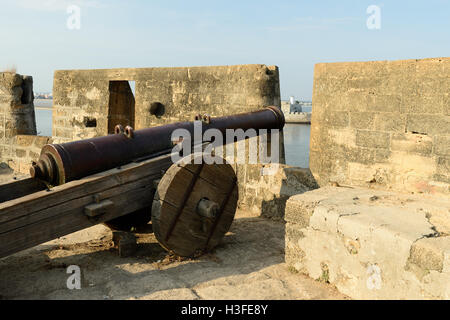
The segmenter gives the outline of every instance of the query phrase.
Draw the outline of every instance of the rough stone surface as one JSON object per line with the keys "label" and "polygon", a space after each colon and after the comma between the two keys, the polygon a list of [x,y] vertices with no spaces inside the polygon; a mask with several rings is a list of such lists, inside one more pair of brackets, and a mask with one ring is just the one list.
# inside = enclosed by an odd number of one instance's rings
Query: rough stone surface
{"label": "rough stone surface", "polygon": [[[158,300],[163,299],[186,300],[217,299],[349,299],[330,285],[321,283],[294,272],[284,262],[284,224],[259,218],[240,210],[230,230],[221,244],[214,252],[194,259],[180,261],[170,256],[161,248],[152,234],[146,233],[137,234],[138,244],[136,254],[126,258],[120,258],[113,246],[111,232],[101,225],[78,232],[8,257],[0,259],[0,272],[9,276],[0,278],[0,294],[3,299],[87,299],[91,300],[124,299]],[[81,272],[81,290],[67,290],[66,283],[68,278],[67,269],[71,265],[79,265]]]}
{"label": "rough stone surface", "polygon": [[9,156],[4,158],[5,163],[12,169],[17,173],[24,174],[29,174],[29,170],[31,165],[33,161],[35,161],[39,158],[41,150],[44,145],[52,143],[53,139],[49,137],[44,136],[26,135],[17,135],[11,141],[10,151]]}
{"label": "rough stone surface", "polygon": [[[111,93],[116,93],[110,83],[123,81],[125,87],[129,86],[126,82],[135,80],[135,94],[134,107],[131,103],[128,107],[134,109],[134,120],[132,111],[127,119],[126,109],[121,110],[124,117],[112,119],[124,126],[133,123],[133,128],[138,129],[180,121],[192,121],[197,114],[209,114],[214,117],[261,109],[262,107],[272,105],[280,107],[279,73],[277,66],[253,65],[239,65],[235,66],[163,68],[121,69],[86,70],[59,70],[55,72],[53,92],[54,96],[53,137],[58,141],[69,141],[108,134],[111,127],[108,122],[108,116],[111,115],[111,97],[126,103],[126,96],[133,93],[124,89],[113,97]],[[150,110],[152,103],[160,102],[164,106],[161,114],[152,114]],[[96,120],[96,127],[85,127],[84,116]]]}
{"label": "rough stone surface", "polygon": [[21,164],[24,168],[24,159],[29,156],[27,148],[27,141],[17,141],[21,143],[20,147],[16,147],[16,135],[36,135],[36,127],[34,106],[33,85],[33,81],[32,77],[9,72],[0,72],[0,163],[12,164],[15,169],[20,170]]}
{"label": "rough stone surface", "polygon": [[411,253],[409,262],[415,264],[424,270],[434,270],[440,272],[446,271],[450,271],[448,268],[449,264],[450,252],[450,236],[441,236],[443,237],[429,238],[424,238],[419,240],[414,243],[411,249]]}
{"label": "rough stone surface", "polygon": [[303,193],[312,189],[319,188],[309,169],[298,168],[286,165],[276,164],[277,165],[255,166],[243,166],[238,169],[238,178],[241,173],[240,181],[245,181],[244,185],[240,185],[240,193],[244,195],[239,202],[239,206],[256,214],[260,214],[261,216],[275,220],[284,220],[286,202],[291,196]]}
{"label": "rough stone surface", "polygon": [[434,59],[340,63],[323,63],[315,65],[310,153],[310,168],[321,187],[333,182],[341,184],[420,193],[433,193],[450,194],[449,146],[450,128],[450,101],[447,96],[450,89],[450,58],[438,58]]}
{"label": "rough stone surface", "polygon": [[286,262],[300,272],[316,279],[334,284],[340,292],[357,299],[450,299],[450,271],[449,267],[450,247],[450,200],[446,197],[402,194],[388,191],[341,187],[326,187],[291,197],[286,205]]}

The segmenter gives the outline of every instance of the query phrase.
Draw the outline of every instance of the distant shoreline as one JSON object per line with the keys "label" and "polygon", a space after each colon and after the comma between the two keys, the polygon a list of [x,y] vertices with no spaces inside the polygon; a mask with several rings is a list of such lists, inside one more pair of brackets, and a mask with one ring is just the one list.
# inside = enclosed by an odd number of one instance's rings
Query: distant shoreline
{"label": "distant shoreline", "polygon": [[51,99],[34,99],[34,103],[35,109],[40,110],[52,110],[53,104],[53,100]]}

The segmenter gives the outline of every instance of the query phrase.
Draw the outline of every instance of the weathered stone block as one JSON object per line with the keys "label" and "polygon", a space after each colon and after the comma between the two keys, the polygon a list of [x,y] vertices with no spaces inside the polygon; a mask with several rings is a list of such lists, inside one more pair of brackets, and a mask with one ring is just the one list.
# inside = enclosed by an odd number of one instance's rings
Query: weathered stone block
{"label": "weathered stone block", "polygon": [[437,166],[436,175],[432,177],[437,181],[441,181],[450,184],[450,157],[438,157],[437,160]]}
{"label": "weathered stone block", "polygon": [[335,161],[342,159],[346,159],[350,162],[356,162],[366,164],[370,164],[374,162],[378,150],[383,150],[387,151],[387,149],[374,149],[373,147],[369,148],[357,147],[353,147],[355,148],[343,148],[340,154],[339,155],[334,157]]}
{"label": "weathered stone block", "polygon": [[322,189],[319,189],[305,193],[293,196],[288,199],[286,203],[285,214],[285,221],[289,223],[295,223],[299,228],[303,228],[309,225],[310,219],[312,215],[314,210],[320,201],[325,200],[328,196]]}
{"label": "weathered stone block", "polygon": [[356,137],[356,145],[358,146],[372,148],[380,148],[389,149],[390,143],[390,136],[388,133],[375,131],[357,130]]}
{"label": "weathered stone block", "polygon": [[53,118],[53,124],[51,124],[55,127],[59,127],[64,128],[62,127],[68,126],[66,118]]}
{"label": "weathered stone block", "polygon": [[351,185],[362,185],[369,186],[367,185],[375,186],[384,186],[389,185],[392,179],[391,175],[393,170],[389,170],[389,169],[386,165],[378,164],[369,164],[353,163],[349,162],[348,165],[348,178]]}
{"label": "weathered stone block", "polygon": [[446,61],[447,63],[447,59],[435,58],[428,58],[430,59],[425,59],[417,60],[417,61],[415,65],[416,69],[416,73],[422,76],[423,77],[439,77],[444,74],[444,65]]}
{"label": "weathered stone block", "polygon": [[17,172],[24,174],[29,174],[30,171],[31,161],[24,159],[22,160],[21,158],[18,163],[18,170],[17,167],[15,171],[19,171]]}
{"label": "weathered stone block", "polygon": [[[377,131],[402,132],[405,132],[406,124],[406,115],[399,113],[378,113],[375,117],[375,124],[374,129]],[[371,128],[366,128],[369,129]]]}
{"label": "weathered stone block", "polygon": [[450,156],[450,136],[435,136],[433,140],[434,142],[434,154],[438,155],[449,156]]}
{"label": "weathered stone block", "polygon": [[34,141],[36,136],[32,135],[17,135],[15,141],[16,145],[21,146],[29,146],[33,145]]}
{"label": "weathered stone block", "polygon": [[[422,114],[422,113],[429,114],[442,114],[444,109],[443,96],[439,94],[441,90],[440,87],[432,87],[436,85],[439,86],[441,81],[434,78],[430,81],[428,81],[429,88],[419,88],[420,92],[426,92],[429,94],[423,95],[418,95],[414,100],[411,106],[410,111],[411,113]],[[421,80],[422,85],[420,86],[425,86]]]}
{"label": "weathered stone block", "polygon": [[381,95],[369,95],[367,98],[367,111],[388,112],[394,112],[399,113],[402,111],[401,106],[401,96],[398,94],[385,94]]}
{"label": "weathered stone block", "polygon": [[279,221],[284,219],[285,212],[286,202],[289,197],[290,196],[276,196],[269,200],[263,200],[261,204],[261,216],[267,218]]}
{"label": "weathered stone block", "polygon": [[17,160],[13,159],[8,159],[7,161],[7,165],[13,170],[16,172],[20,171],[19,170],[19,162]]}
{"label": "weathered stone block", "polygon": [[409,114],[407,120],[407,131],[415,133],[433,135],[445,135],[449,133],[450,123],[450,116],[434,115],[423,114],[419,115],[413,114]]}
{"label": "weathered stone block", "polygon": [[33,161],[37,161],[39,159],[40,155],[40,153],[38,152],[34,152],[30,150],[29,153],[29,158],[33,159],[31,160]]}
{"label": "weathered stone block", "polygon": [[17,136],[17,132],[15,130],[11,129],[5,129],[4,132],[4,136],[7,140],[11,139],[11,140],[15,138]]}
{"label": "weathered stone block", "polygon": [[376,112],[351,112],[350,115],[350,124],[352,128],[369,130],[373,129]]}
{"label": "weathered stone block", "polygon": [[347,112],[336,111],[332,111],[328,113],[326,113],[324,118],[322,124],[327,126],[336,127],[347,127],[349,124],[349,113]]}
{"label": "weathered stone block", "polygon": [[52,143],[52,139],[51,137],[43,136],[36,136],[36,138],[34,142],[34,146],[39,149],[40,149],[47,144],[51,144]]}
{"label": "weathered stone block", "polygon": [[[443,101],[443,114],[449,116],[450,116],[450,94],[444,94]],[[450,80],[447,81],[450,82]]]}
{"label": "weathered stone block", "polygon": [[391,154],[391,150],[385,149],[377,149],[375,152],[374,161],[377,163],[381,163],[385,162],[390,158]]}
{"label": "weathered stone block", "polygon": [[72,139],[73,137],[73,130],[69,129],[60,128],[56,128],[55,131],[55,135],[58,137],[67,138]]}
{"label": "weathered stone block", "polygon": [[431,154],[433,146],[433,142],[430,136],[408,133],[397,133],[392,136],[391,145],[391,149],[395,151],[401,151],[422,154],[426,155]]}
{"label": "weathered stone block", "polygon": [[23,82],[23,77],[20,75],[14,72],[0,72],[0,87],[1,89],[6,91],[7,92],[13,88],[17,86],[20,86]]}
{"label": "weathered stone block", "polygon": [[448,200],[441,197],[430,199],[398,193],[358,188],[332,188],[326,187],[297,196],[306,202],[309,196],[309,202],[319,201],[314,210],[308,225],[302,227],[289,221],[286,225],[286,263],[313,278],[327,281],[336,286],[339,291],[357,299],[448,299],[450,295],[448,284],[450,280],[450,237],[440,237],[435,228],[441,228],[438,224],[430,223],[437,209],[432,209],[448,204]]}
{"label": "weathered stone block", "polygon": [[16,150],[15,155],[19,158],[21,158],[26,157],[27,153],[27,150],[16,148]]}
{"label": "weathered stone block", "polygon": [[294,242],[290,241],[285,243],[285,261],[287,265],[293,267],[298,272],[303,273],[307,273],[307,271],[304,265],[304,260],[305,254],[301,248],[297,245],[294,244]]}
{"label": "weathered stone block", "polygon": [[424,238],[417,241],[413,244],[411,248],[411,252],[409,262],[415,264],[426,271],[434,270],[442,273],[444,267],[445,257],[450,258],[450,235],[445,237]]}
{"label": "weathered stone block", "polygon": [[369,90],[380,86],[381,85],[383,80],[380,78],[374,77],[374,76],[370,74],[366,76],[347,80],[347,86],[350,90],[353,89],[359,90],[363,92],[365,92]]}
{"label": "weathered stone block", "polygon": [[[292,195],[300,191],[304,191],[305,187],[311,190],[319,188],[319,186],[316,181],[310,170],[305,168],[288,167],[283,169],[284,173],[286,177],[286,181],[284,185],[286,190],[281,190],[281,193],[284,194]],[[292,190],[295,190],[294,193],[292,193]]]}
{"label": "weathered stone block", "polygon": [[285,240],[286,242],[294,245],[298,245],[299,241],[305,236],[301,230],[304,228],[300,225],[295,223],[286,223],[285,228]]}

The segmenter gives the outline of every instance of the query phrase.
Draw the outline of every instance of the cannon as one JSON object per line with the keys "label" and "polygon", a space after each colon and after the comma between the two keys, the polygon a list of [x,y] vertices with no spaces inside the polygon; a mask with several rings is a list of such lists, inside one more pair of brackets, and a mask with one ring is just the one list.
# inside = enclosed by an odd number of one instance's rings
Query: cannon
{"label": "cannon", "polygon": [[[237,208],[238,196],[237,178],[233,167],[224,160],[219,164],[207,164],[197,160],[204,155],[200,152],[188,154],[181,162],[172,163],[173,147],[172,134],[174,130],[182,128],[194,136],[194,122],[180,122],[136,131],[129,127],[116,126],[115,134],[89,139],[60,144],[51,144],[43,147],[38,161],[32,164],[30,170],[31,178],[26,181],[0,186],[0,257],[16,252],[102,222],[114,230],[130,231],[150,222],[155,236],[164,248],[180,256],[191,256],[200,251],[208,251],[215,247],[230,228]],[[225,135],[226,129],[282,129],[285,122],[282,112],[276,107],[268,107],[258,111],[221,117],[197,116],[195,120],[202,120],[202,133],[209,129],[216,129]]]}
{"label": "cannon", "polygon": [[[53,185],[59,185],[95,173],[113,168],[130,162],[137,159],[163,153],[168,153],[174,147],[170,136],[175,129],[185,129],[194,137],[194,122],[180,122],[172,124],[143,129],[135,131],[129,126],[124,129],[119,125],[114,129],[117,134],[61,144],[50,144],[43,147],[39,160],[30,167],[31,177],[43,180]],[[202,132],[212,128],[217,129],[224,134],[227,129],[282,129],[285,123],[284,116],[278,107],[268,107],[264,109],[253,112],[222,117],[212,118],[208,116],[203,116]],[[198,115],[195,119],[200,120]]]}

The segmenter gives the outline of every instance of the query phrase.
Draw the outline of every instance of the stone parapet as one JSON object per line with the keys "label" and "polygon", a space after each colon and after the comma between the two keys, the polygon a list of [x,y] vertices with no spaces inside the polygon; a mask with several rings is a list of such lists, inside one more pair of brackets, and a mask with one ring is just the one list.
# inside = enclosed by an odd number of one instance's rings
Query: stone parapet
{"label": "stone parapet", "polygon": [[443,194],[450,194],[450,98],[450,58],[434,58],[436,59],[337,63],[323,63],[315,65],[310,153],[310,167],[320,186],[327,186],[331,181],[341,184],[418,193]]}
{"label": "stone parapet", "polygon": [[315,279],[333,284],[341,292],[355,299],[450,299],[450,200],[446,197],[410,195],[362,188],[326,187],[291,197],[286,203],[285,213],[286,227],[286,262],[295,269]]}

